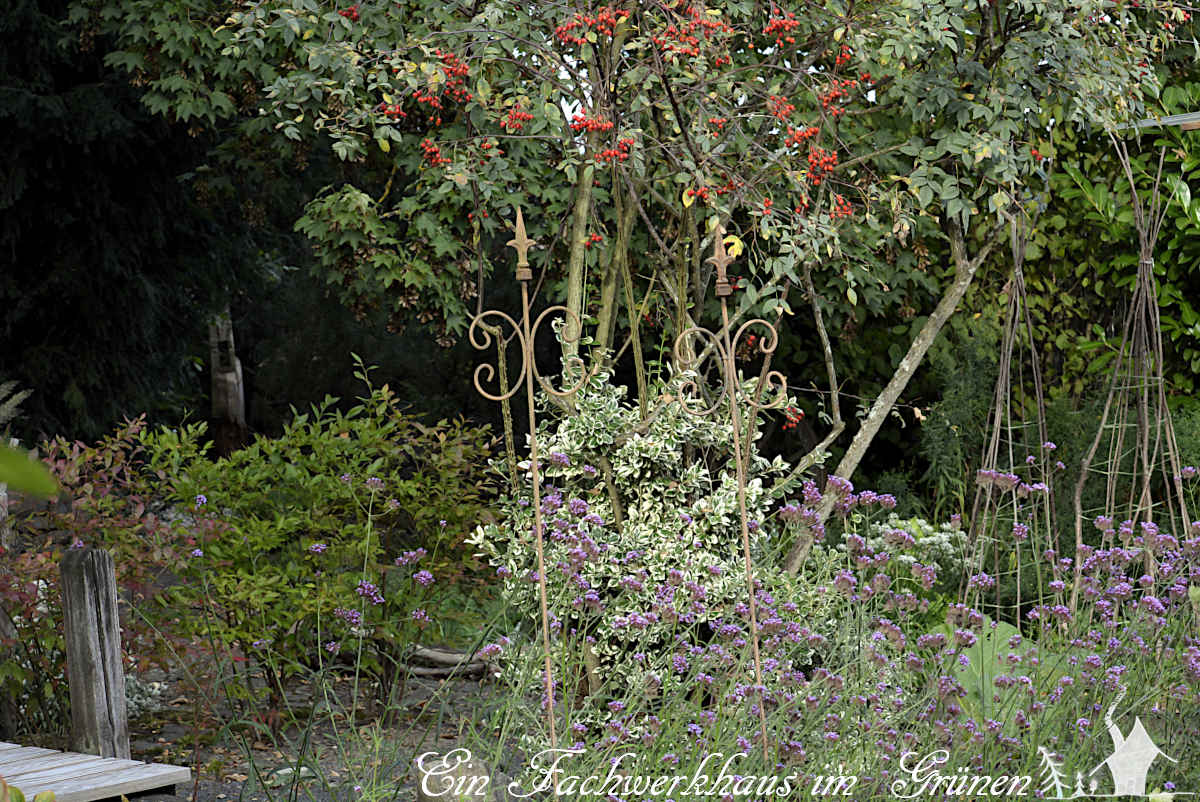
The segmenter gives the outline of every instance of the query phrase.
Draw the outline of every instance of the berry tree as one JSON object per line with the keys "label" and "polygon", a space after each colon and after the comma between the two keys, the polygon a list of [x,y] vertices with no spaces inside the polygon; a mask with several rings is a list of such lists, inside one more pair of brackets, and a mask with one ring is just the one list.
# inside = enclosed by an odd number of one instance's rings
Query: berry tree
{"label": "berry tree", "polygon": [[[594,318],[597,344],[611,349],[626,330],[642,377],[639,345],[648,320],[664,338],[704,318],[712,272],[705,260],[719,225],[746,267],[738,314],[788,312],[788,289],[800,288],[831,317],[862,307],[876,315],[898,302],[900,288],[918,287],[938,300],[855,436],[837,473],[850,475],[928,349],[1004,233],[1003,214],[1018,214],[1027,184],[1040,187],[1053,152],[1050,131],[1063,126],[1110,126],[1139,111],[1158,86],[1150,64],[1184,11],[1166,0],[1062,3],[1006,0],[767,3],[688,0],[643,3],[367,2],[340,5],[314,0],[268,0],[247,4],[80,0],[75,19],[113,35],[119,49],[109,58],[130,68],[153,108],[209,121],[244,114],[244,125],[273,129],[280,139],[323,148],[367,169],[365,184],[332,187],[309,204],[297,227],[311,237],[329,277],[350,304],[388,304],[440,325],[446,337],[462,332],[483,295],[515,206],[523,205],[547,275],[572,309]],[[888,257],[914,238],[947,242],[953,267],[941,281],[921,266]]]}

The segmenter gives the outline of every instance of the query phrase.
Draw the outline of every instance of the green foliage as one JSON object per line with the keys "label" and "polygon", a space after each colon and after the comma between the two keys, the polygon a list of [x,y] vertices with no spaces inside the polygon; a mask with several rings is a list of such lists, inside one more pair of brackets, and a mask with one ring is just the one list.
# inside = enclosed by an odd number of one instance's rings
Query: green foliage
{"label": "green foliage", "polygon": [[31,390],[16,391],[17,382],[13,381],[0,383],[0,427],[6,427],[18,414],[20,404],[32,394]]}
{"label": "green foliage", "polygon": [[[1005,3],[986,6],[893,2],[850,13],[838,4],[809,14],[739,2],[711,8],[640,6],[607,9],[608,22],[573,10],[490,3],[469,7],[423,2],[354,5],[353,10],[307,0],[274,0],[230,13],[218,4],[149,3],[142,0],[82,0],[71,18],[113,35],[118,48],[108,59],[148,87],[147,102],[158,112],[211,120],[236,115],[274,129],[276,142],[327,148],[343,161],[390,166],[386,186],[343,187],[316,201],[302,220],[333,283],[351,305],[419,309],[451,333],[462,332],[468,300],[491,270],[511,206],[524,203],[532,234],[547,248],[545,264],[608,273],[622,253],[649,269],[694,285],[698,307],[712,280],[706,271],[690,276],[718,218],[745,241],[752,275],[742,306],[768,312],[788,304],[780,285],[797,285],[804,265],[815,266],[840,313],[855,316],[860,304],[873,312],[910,300],[892,293],[931,283],[908,259],[880,259],[880,250],[918,232],[920,213],[969,226],[972,216],[1010,207],[1040,162],[1031,152],[1052,118],[1056,129],[1137,114],[1158,76],[1136,66],[1166,44],[1158,23],[1174,13],[1172,5]],[[560,223],[578,212],[586,226],[561,237]],[[663,299],[678,309],[690,291],[681,285]],[[635,204],[642,210],[625,223],[617,218]],[[1112,24],[1090,23],[1100,13]]]}
{"label": "green foliage", "polygon": [[[180,565],[176,570],[188,581],[171,589],[171,604],[200,612],[179,621],[183,634],[207,636],[225,653],[253,654],[281,680],[350,646],[355,634],[366,638],[373,670],[394,678],[395,662],[437,615],[433,610],[414,616],[430,593],[413,575],[416,570],[431,569],[440,583],[459,581],[468,565],[461,550],[462,535],[483,512],[491,487],[479,470],[491,450],[487,432],[458,421],[427,425],[401,412],[392,390],[368,383],[368,395],[346,412],[337,411],[332,398],[295,417],[278,439],[257,438],[250,446],[216,462],[207,460],[202,425],[147,433],[148,468],[169,484],[172,502],[187,510],[188,542],[179,546]],[[359,377],[367,382],[367,371],[360,366]]]}
{"label": "green foliage", "polygon": [[[1076,136],[1060,131],[1055,139],[1063,169],[1052,177],[1055,198],[1033,239],[1027,271],[1033,304],[1031,310],[1039,341],[1047,343],[1052,390],[1079,396],[1087,386],[1098,384],[1110,371],[1119,346],[1127,301],[1137,272],[1138,243],[1130,197],[1130,184],[1107,138]],[[1168,380],[1176,390],[1190,394],[1195,388],[1195,374],[1200,371],[1200,314],[1193,299],[1200,297],[1200,281],[1192,267],[1197,255],[1196,236],[1200,231],[1200,198],[1191,197],[1200,186],[1200,159],[1192,135],[1173,129],[1148,129],[1131,144],[1134,183],[1144,203],[1148,201],[1158,167],[1159,147],[1164,148],[1162,193],[1167,215],[1156,247],[1154,269]],[[1163,87],[1160,114],[1176,114],[1194,109],[1200,93],[1194,69]]]}
{"label": "green foliage", "polygon": [[[30,459],[28,454],[19,449],[10,447],[8,442],[0,443],[0,482],[15,490],[27,492],[36,496],[47,497],[53,495],[58,487],[43,464]],[[20,404],[31,394],[30,390],[15,391],[17,383],[13,381],[0,383],[0,433],[7,431],[10,423],[18,416]]]}
{"label": "green foliage", "polygon": [[1189,397],[1179,398],[1179,403],[1173,407],[1172,411],[1179,457],[1182,464],[1194,466],[1200,464],[1200,401]]}
{"label": "green foliage", "polygon": [[[941,520],[952,514],[965,515],[974,493],[974,473],[977,469],[992,422],[990,416],[994,402],[994,390],[998,371],[997,360],[1000,339],[994,316],[951,326],[940,346],[932,350],[928,360],[932,383],[937,389],[938,401],[931,405],[920,427],[920,455],[928,464],[921,481],[933,500],[932,519]],[[1014,354],[1014,358],[1021,358],[1024,354]]]}
{"label": "green foliage", "polygon": [[[64,501],[51,502],[43,511],[32,513],[32,521],[14,520],[15,548],[0,551],[0,606],[10,626],[0,626],[0,647],[8,657],[0,664],[0,691],[18,702],[18,731],[22,734],[58,734],[69,726],[67,685],[63,675],[65,660],[58,576],[63,547],[89,546],[106,549],[113,554],[118,587],[137,608],[145,605],[157,596],[156,569],[171,562],[174,531],[151,511],[152,481],[143,471],[142,453],[138,441],[144,426],[144,419],[129,421],[94,445],[59,438],[43,444],[40,450]],[[126,614],[121,622],[124,654],[141,667],[161,657],[160,640],[142,616]]]}
{"label": "green foliage", "polygon": [[59,553],[48,548],[21,553],[0,549],[0,615],[5,616],[0,626],[0,653],[5,656],[0,662],[0,692],[11,705],[7,711],[17,729],[10,736],[44,733],[64,733],[69,723],[67,685],[65,675],[65,642],[61,624],[61,604],[57,590]]}
{"label": "green foliage", "polygon": [[53,478],[43,465],[31,459],[27,452],[4,445],[0,445],[0,482],[15,490],[29,493],[36,496],[47,497],[54,495],[58,489]]}

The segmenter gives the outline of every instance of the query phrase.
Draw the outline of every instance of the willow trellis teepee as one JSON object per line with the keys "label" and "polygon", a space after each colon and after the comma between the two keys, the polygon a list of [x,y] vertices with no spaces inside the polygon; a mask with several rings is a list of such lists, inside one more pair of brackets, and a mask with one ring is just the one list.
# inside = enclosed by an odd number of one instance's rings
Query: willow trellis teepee
{"label": "willow trellis teepee", "polygon": [[[969,597],[984,597],[989,588],[996,590],[994,605],[998,614],[1005,601],[999,595],[1001,587],[1015,587],[1015,597],[1010,603],[1019,618],[1024,559],[1040,568],[1036,555],[1058,547],[1054,542],[1031,542],[1031,537],[1051,538],[1053,509],[1052,476],[1057,460],[1047,436],[1044,398],[1037,347],[1031,320],[1023,266],[1028,236],[1035,218],[1018,209],[1009,217],[1013,267],[1006,289],[1008,300],[988,437],[977,475],[976,494],[972,509],[969,564],[979,566],[983,572],[972,587],[964,588]],[[1041,571],[1035,571],[1039,595],[1043,591]],[[1002,576],[1016,581],[999,582]]]}
{"label": "willow trellis teepee", "polygon": [[[1111,135],[1113,146],[1130,187],[1133,218],[1139,240],[1138,269],[1111,378],[1095,438],[1082,460],[1080,475],[1074,490],[1075,544],[1077,553],[1084,543],[1083,533],[1090,517],[1102,534],[1102,545],[1140,544],[1146,573],[1155,577],[1158,528],[1187,530],[1189,520],[1181,483],[1181,469],[1164,379],[1163,348],[1154,265],[1154,247],[1166,213],[1161,188],[1165,148],[1161,149],[1149,196],[1145,200],[1139,193],[1127,143]],[[1084,510],[1085,486],[1102,477],[1105,485],[1103,510]],[[1071,609],[1077,606],[1082,560],[1076,559]]]}

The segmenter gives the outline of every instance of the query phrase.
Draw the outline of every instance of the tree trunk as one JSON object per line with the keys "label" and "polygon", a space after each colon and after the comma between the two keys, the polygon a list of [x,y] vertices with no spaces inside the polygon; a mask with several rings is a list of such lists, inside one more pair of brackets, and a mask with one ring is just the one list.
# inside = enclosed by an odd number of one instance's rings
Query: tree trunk
{"label": "tree trunk", "polygon": [[[613,200],[617,215],[617,232],[609,250],[610,256],[607,268],[601,280],[600,303],[597,319],[597,328],[595,336],[595,343],[600,352],[608,351],[614,348],[615,332],[619,309],[617,298],[617,286],[628,264],[632,228],[635,211],[632,204],[623,201],[623,196],[618,180],[614,179],[613,186]],[[611,359],[612,354],[608,353],[604,359]]]}
{"label": "tree trunk", "polygon": [[564,331],[563,353],[568,357],[578,355],[578,341],[581,334],[584,314],[584,292],[588,235],[587,231],[592,202],[594,166],[591,160],[592,149],[590,143],[585,152],[586,161],[579,167],[575,191],[568,262],[567,297],[566,305],[572,314],[567,315]]}
{"label": "tree trunk", "polygon": [[241,363],[236,354],[232,322],[228,305],[225,310],[210,322],[210,359],[212,404],[211,421],[215,450],[219,456],[227,456],[245,445],[248,439],[248,429],[245,417],[244,388]]}
{"label": "tree trunk", "polygon": [[[997,227],[974,258],[967,257],[963,231],[956,223],[948,223],[947,232],[955,265],[954,280],[911,344],[907,353],[901,361],[888,384],[877,398],[834,473],[845,478],[850,478],[860,463],[870,445],[941,330],[956,309],[969,287],[977,270],[994,246]],[[792,547],[785,560],[785,568],[790,575],[798,572],[811,545],[811,541],[803,540]],[[832,509],[833,499],[827,496],[819,510],[821,520],[826,519]]]}

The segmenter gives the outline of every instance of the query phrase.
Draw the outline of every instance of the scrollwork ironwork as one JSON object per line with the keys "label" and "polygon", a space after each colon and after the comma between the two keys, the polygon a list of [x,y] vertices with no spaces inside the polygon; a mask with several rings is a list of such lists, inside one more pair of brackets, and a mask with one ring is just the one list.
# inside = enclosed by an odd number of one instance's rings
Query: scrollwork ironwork
{"label": "scrollwork ironwork", "polygon": [[525,338],[519,323],[509,315],[499,310],[487,310],[474,317],[468,332],[471,345],[476,349],[481,351],[492,347],[494,339],[503,336],[500,325],[492,326],[485,321],[489,318],[496,318],[512,327],[522,354],[520,372],[508,390],[495,394],[486,389],[484,385],[494,380],[497,372],[496,367],[489,363],[480,364],[473,373],[475,389],[483,396],[491,401],[500,402],[511,398],[522,389],[526,371],[528,367],[526,356],[529,350],[526,345]]}
{"label": "scrollwork ironwork", "polygon": [[[689,338],[708,339],[713,352],[724,367],[726,354],[724,345],[716,334],[710,330],[699,326],[693,326],[682,331],[675,339],[673,348],[676,364],[697,370],[700,365],[689,365],[690,360],[683,349]],[[700,399],[702,387],[697,379],[687,379],[680,386],[680,403],[685,412],[696,417],[706,417],[717,410],[728,393],[728,388],[725,381],[723,368],[720,389],[710,406],[697,408],[686,402]]]}
{"label": "scrollwork ironwork", "polygon": [[[742,391],[737,398],[756,410],[778,409],[786,405],[787,379],[780,371],[771,369],[764,373],[756,385],[754,394],[750,397]],[[767,360],[773,355],[778,345],[778,333],[774,325],[762,318],[755,318],[742,324],[732,339],[732,351],[736,354],[739,344],[752,326],[759,325],[766,329],[769,336],[759,337],[753,345]],[[764,392],[772,396],[772,400],[766,403],[761,402]]]}

